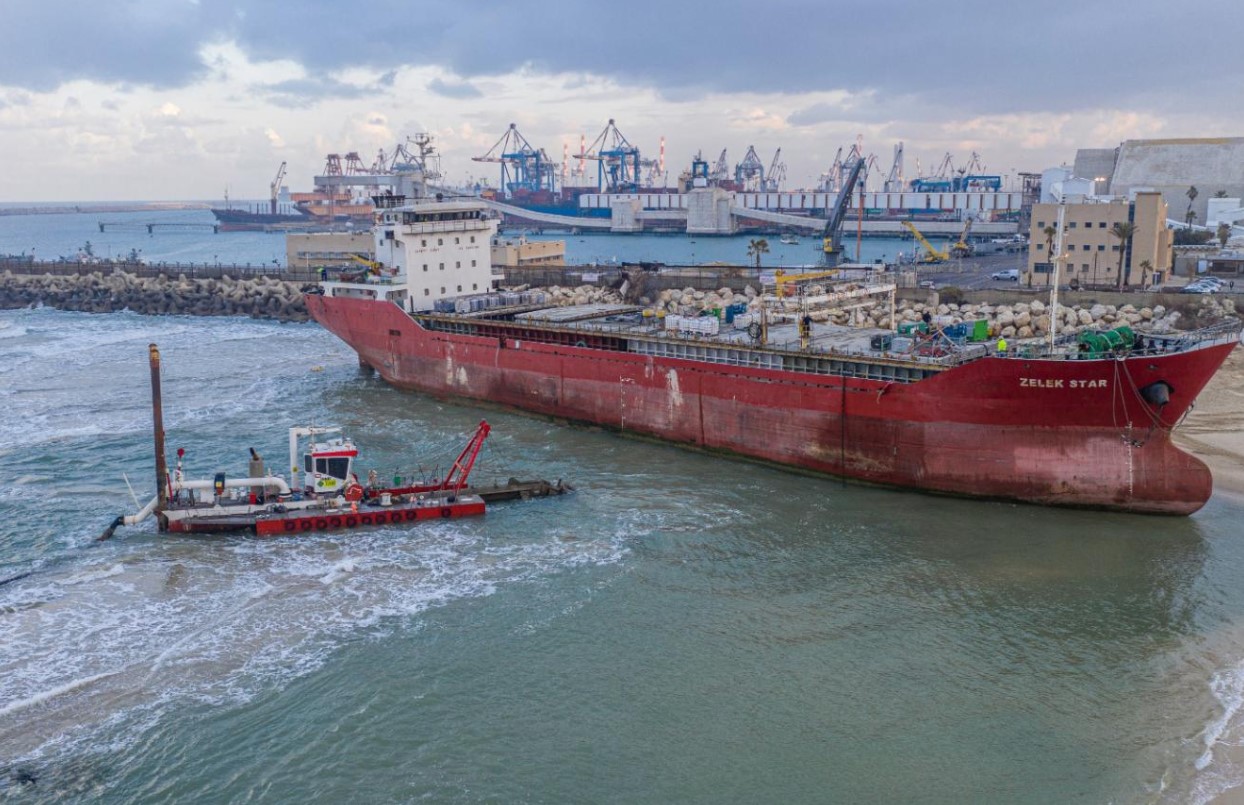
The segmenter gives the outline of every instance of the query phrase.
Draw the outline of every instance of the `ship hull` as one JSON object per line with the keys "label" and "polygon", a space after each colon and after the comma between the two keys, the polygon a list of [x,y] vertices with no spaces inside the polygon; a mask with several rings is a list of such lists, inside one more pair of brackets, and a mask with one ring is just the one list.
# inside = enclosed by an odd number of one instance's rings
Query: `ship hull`
{"label": "ship hull", "polygon": [[[871,483],[954,495],[1157,514],[1188,515],[1202,507],[1213,491],[1209,468],[1171,443],[1170,431],[1234,346],[1228,343],[1144,359],[1072,361],[985,358],[910,384],[697,362],[581,346],[427,330],[391,303],[308,295],[310,315],[356,350],[390,384],[439,396],[473,399],[699,448]],[[1159,409],[1146,403],[1139,390],[1158,380],[1171,387],[1171,402]]]}

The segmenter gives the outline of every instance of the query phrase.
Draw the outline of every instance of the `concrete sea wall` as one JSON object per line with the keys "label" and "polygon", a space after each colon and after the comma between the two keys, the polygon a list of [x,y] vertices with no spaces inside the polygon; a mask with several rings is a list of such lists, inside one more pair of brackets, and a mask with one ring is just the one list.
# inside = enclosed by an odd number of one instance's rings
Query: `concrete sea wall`
{"label": "concrete sea wall", "polygon": [[187,278],[185,273],[173,278],[165,274],[145,277],[118,270],[65,275],[43,274],[16,274],[7,270],[0,274],[0,309],[13,309],[39,305],[81,312],[103,313],[127,310],[148,315],[248,316],[252,318],[300,322],[309,319],[301,292],[302,283],[267,277],[235,279],[227,275],[217,278]]}

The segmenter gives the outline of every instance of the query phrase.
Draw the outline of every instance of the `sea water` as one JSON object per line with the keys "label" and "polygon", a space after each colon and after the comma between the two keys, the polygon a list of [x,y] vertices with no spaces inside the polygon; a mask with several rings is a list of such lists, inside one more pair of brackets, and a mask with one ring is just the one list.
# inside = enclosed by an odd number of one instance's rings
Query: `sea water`
{"label": "sea water", "polygon": [[[1244,781],[1237,749],[1244,727],[1244,501],[1219,493],[1193,518],[1156,518],[956,500],[855,486],[392,389],[359,369],[352,351],[314,324],[27,310],[0,312],[0,716],[0,798],[22,802],[244,801],[753,802],[900,801],[963,802],[1201,802]],[[272,539],[159,535],[151,522],[93,541],[114,517],[147,500],[154,491],[147,344],[162,349],[168,453],[184,447],[188,476],[242,475],[253,446],[275,472],[285,472],[289,426],[340,424],[361,446],[360,469],[409,476],[441,474],[483,418],[494,426],[475,473],[481,482],[515,476],[568,480],[579,490],[567,497],[491,506],[485,517],[357,532]]]}
{"label": "sea water", "polygon": [[[0,215],[0,254],[32,255],[40,260],[75,259],[88,244],[93,255],[102,259],[123,259],[132,254],[151,264],[242,265],[282,267],[286,264],[285,234],[276,232],[211,232],[207,229],[215,220],[208,209],[135,211],[131,212],[68,212],[40,215]],[[727,236],[585,233],[524,234],[521,230],[511,230],[506,236],[565,241],[567,261],[574,264],[606,264],[624,261],[648,261],[692,265],[718,262],[736,265],[755,264],[748,247],[753,240],[765,239],[768,250],[761,255],[762,266],[816,265],[821,258],[820,237],[803,235],[795,244],[781,243],[779,237],[750,234]],[[910,238],[864,238],[857,242],[848,236],[845,243],[847,260],[857,259],[867,262],[909,259],[918,248]],[[947,238],[934,238],[934,244],[942,244]],[[158,224],[148,233],[148,223]]]}

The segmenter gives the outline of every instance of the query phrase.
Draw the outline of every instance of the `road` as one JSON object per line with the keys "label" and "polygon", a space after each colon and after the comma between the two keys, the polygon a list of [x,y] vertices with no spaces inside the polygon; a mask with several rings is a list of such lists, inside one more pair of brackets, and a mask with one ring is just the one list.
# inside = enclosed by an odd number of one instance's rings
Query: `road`
{"label": "road", "polygon": [[932,281],[936,288],[955,286],[967,290],[1016,287],[1019,281],[1014,280],[993,280],[990,274],[1012,268],[1021,274],[1026,264],[1027,256],[1026,250],[1012,253],[1002,253],[959,259],[953,259],[944,263],[917,267],[920,283]]}

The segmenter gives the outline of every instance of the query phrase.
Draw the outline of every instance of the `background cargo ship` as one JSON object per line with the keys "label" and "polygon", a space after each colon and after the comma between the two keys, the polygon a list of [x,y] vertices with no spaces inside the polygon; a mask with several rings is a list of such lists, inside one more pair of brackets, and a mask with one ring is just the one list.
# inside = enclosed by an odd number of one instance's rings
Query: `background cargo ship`
{"label": "background cargo ship", "polygon": [[[1062,342],[1002,358],[977,345],[914,344],[900,349],[890,332],[805,323],[798,312],[777,311],[767,331],[711,329],[679,332],[664,328],[635,307],[551,307],[539,300],[490,295],[475,307],[457,298],[491,291],[495,282],[486,251],[496,225],[480,201],[389,198],[377,212],[375,254],[385,271],[362,282],[327,282],[306,300],[310,314],[357,351],[361,360],[394,385],[441,395],[475,399],[701,448],[879,484],[968,496],[1151,513],[1188,514],[1200,508],[1213,491],[1206,465],[1172,445],[1170,432],[1240,338],[1235,320],[1201,332],[1147,336],[1113,350]],[[895,290],[881,277],[832,290],[830,302],[852,306]]]}

